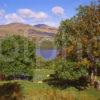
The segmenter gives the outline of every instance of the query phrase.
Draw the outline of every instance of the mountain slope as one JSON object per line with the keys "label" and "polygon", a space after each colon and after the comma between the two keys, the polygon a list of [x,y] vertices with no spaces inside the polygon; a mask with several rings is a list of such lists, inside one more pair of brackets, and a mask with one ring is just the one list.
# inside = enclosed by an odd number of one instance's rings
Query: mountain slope
{"label": "mountain slope", "polygon": [[39,25],[34,25],[33,27],[38,30],[38,29],[42,31],[54,33],[56,33],[57,29],[53,27],[43,24],[37,24]]}
{"label": "mountain slope", "polygon": [[42,24],[40,24],[32,26],[27,24],[17,23],[12,23],[10,24],[4,25],[0,25],[0,37],[1,37],[5,36],[9,34],[22,35],[22,36],[25,35],[23,36],[34,37],[38,37],[51,36],[51,37],[54,36],[57,30],[58,29]]}

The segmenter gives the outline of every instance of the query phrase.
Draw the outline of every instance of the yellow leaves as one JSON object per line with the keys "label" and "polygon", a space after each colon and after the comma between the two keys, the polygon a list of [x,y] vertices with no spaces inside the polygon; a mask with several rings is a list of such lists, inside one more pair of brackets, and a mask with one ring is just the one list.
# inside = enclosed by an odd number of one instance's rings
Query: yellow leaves
{"label": "yellow leaves", "polygon": [[65,49],[64,51],[68,54],[73,51],[74,47],[72,44],[71,46],[70,46],[66,48]]}
{"label": "yellow leaves", "polygon": [[88,37],[85,35],[84,35],[81,40],[83,44],[87,44],[88,42]]}
{"label": "yellow leaves", "polygon": [[100,56],[100,51],[93,51],[93,55],[96,57]]}
{"label": "yellow leaves", "polygon": [[77,63],[77,67],[83,66],[88,68],[91,64],[89,60],[86,58],[83,59]]}

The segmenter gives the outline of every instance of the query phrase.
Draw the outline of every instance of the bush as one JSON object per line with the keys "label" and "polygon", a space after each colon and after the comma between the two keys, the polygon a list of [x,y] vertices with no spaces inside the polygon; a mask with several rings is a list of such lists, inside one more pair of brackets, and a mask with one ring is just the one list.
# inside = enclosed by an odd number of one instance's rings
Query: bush
{"label": "bush", "polygon": [[76,63],[75,62],[67,61],[61,60],[63,61],[58,61],[56,65],[55,72],[56,76],[58,79],[67,80],[77,80],[82,77],[86,77],[88,74],[86,73],[88,73],[86,68],[82,66],[83,67],[76,67]]}
{"label": "bush", "polygon": [[82,66],[77,66],[77,62],[67,61],[66,62],[63,58],[63,60],[60,60],[56,61],[55,72],[53,76],[51,77],[52,81],[51,83],[48,83],[58,87],[63,88],[65,88],[69,86],[73,86],[79,89],[85,89],[87,87],[88,83],[88,71],[86,67]]}
{"label": "bush", "polygon": [[32,75],[33,77],[33,68],[35,68],[35,62],[36,64],[35,59],[36,59],[35,56],[35,44],[31,41],[24,37],[18,36],[9,36],[5,37],[6,38],[0,40],[1,44],[1,49],[0,64],[0,73],[1,73],[7,76],[14,75],[12,76],[19,75],[25,75],[29,76]]}

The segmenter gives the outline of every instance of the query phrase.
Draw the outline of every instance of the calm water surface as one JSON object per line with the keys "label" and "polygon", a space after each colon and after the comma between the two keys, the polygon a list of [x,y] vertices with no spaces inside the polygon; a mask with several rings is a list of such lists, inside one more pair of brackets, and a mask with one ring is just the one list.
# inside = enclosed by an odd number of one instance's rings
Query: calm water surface
{"label": "calm water surface", "polygon": [[36,55],[41,56],[47,60],[50,60],[55,58],[57,54],[57,50],[55,49],[50,50],[40,49],[36,49]]}

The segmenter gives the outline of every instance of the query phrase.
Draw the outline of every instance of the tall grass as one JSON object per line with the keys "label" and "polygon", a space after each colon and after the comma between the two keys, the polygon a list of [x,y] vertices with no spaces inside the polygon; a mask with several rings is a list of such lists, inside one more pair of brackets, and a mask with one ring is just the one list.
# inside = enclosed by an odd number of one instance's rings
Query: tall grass
{"label": "tall grass", "polygon": [[[17,81],[8,81],[0,82],[0,86],[3,86],[3,88],[0,88],[0,93],[3,93],[0,96],[0,100],[100,100],[100,91],[95,89],[92,89],[92,88],[88,90],[80,91],[77,89],[73,87],[71,87],[64,89],[55,88],[50,86],[45,83],[40,84],[38,83],[32,83],[34,82],[15,80]],[[16,85],[13,85],[13,89],[12,87],[11,89],[12,85],[7,84],[10,83],[12,84],[14,83],[16,82],[18,83],[18,87],[21,87],[17,90],[19,91],[16,91],[16,88],[14,88]],[[12,98],[9,99],[9,96],[13,97],[15,96],[16,98],[21,96],[25,98],[16,99]],[[16,94],[12,91],[14,90],[19,94],[14,95]]]}

